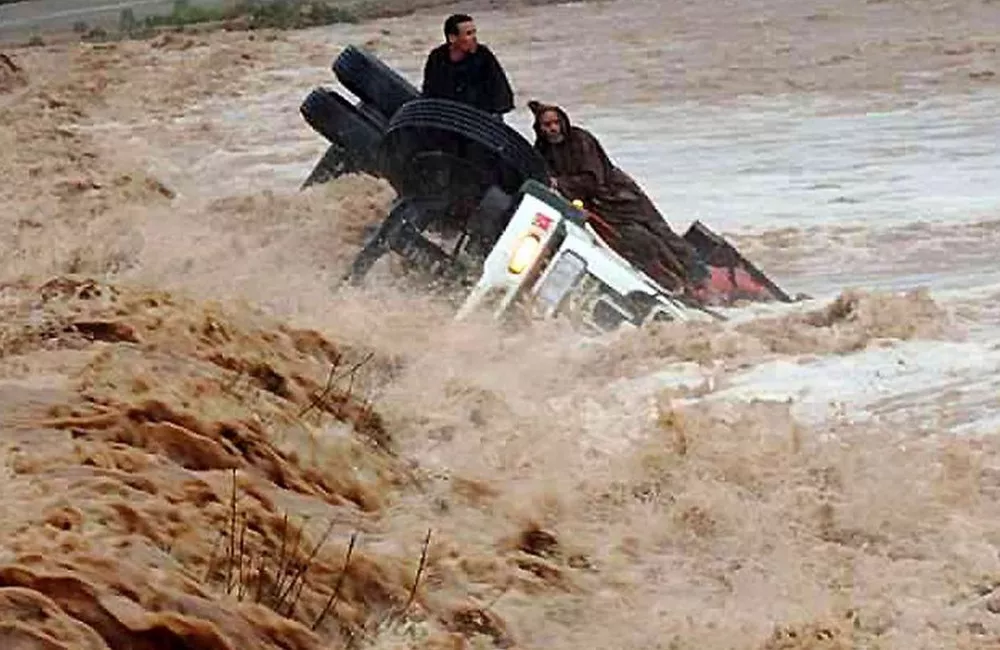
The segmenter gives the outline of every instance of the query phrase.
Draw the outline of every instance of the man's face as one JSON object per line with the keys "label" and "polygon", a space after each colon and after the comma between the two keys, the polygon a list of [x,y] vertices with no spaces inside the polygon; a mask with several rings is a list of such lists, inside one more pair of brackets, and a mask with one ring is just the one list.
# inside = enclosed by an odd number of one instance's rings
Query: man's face
{"label": "man's face", "polygon": [[477,47],[477,30],[474,21],[466,21],[457,25],[458,35],[449,35],[449,43],[456,49],[464,53],[473,53]]}
{"label": "man's face", "polygon": [[560,119],[558,113],[553,110],[546,110],[540,117],[540,127],[543,134],[548,141],[555,144],[561,142],[564,136]]}

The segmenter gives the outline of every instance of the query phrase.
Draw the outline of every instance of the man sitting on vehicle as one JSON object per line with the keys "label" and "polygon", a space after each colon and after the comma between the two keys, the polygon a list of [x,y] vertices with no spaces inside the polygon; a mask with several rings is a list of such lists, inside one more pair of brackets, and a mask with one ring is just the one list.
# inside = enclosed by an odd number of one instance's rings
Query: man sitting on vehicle
{"label": "man sitting on vehicle", "polygon": [[488,47],[478,43],[476,26],[471,16],[463,14],[455,14],[448,17],[444,24],[446,42],[433,49],[429,54],[425,64],[422,91],[424,97],[449,99],[462,102],[494,115],[498,120],[514,108],[513,93],[505,72],[497,59]]}
{"label": "man sitting on vehicle", "polygon": [[668,290],[693,289],[707,273],[693,246],[673,231],[644,192],[632,178],[613,164],[596,138],[587,130],[571,124],[567,113],[560,107],[532,101],[528,105],[535,117],[536,148],[546,161],[553,186],[568,199],[581,201],[587,211],[594,213],[603,223],[595,227],[610,246]]}

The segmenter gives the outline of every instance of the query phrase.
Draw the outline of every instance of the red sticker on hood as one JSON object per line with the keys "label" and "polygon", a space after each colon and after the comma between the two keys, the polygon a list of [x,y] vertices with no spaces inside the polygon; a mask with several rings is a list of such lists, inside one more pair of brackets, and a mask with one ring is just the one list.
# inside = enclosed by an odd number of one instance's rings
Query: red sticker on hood
{"label": "red sticker on hood", "polygon": [[537,226],[543,230],[547,231],[550,227],[552,223],[553,219],[549,217],[542,213],[536,213],[532,224]]}

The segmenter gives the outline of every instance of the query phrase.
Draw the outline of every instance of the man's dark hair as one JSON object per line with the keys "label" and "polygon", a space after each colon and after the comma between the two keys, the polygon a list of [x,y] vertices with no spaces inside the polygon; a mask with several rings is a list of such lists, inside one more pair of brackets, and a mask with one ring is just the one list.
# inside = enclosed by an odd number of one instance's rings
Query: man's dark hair
{"label": "man's dark hair", "polygon": [[459,31],[458,27],[461,23],[474,21],[471,16],[464,14],[453,14],[447,18],[444,24],[444,32],[446,39],[450,35],[458,35]]}

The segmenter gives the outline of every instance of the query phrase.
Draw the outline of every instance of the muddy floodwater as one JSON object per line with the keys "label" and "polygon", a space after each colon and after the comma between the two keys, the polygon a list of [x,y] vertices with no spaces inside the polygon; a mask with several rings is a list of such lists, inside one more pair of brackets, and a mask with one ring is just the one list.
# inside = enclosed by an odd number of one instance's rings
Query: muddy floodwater
{"label": "muddy floodwater", "polygon": [[623,1],[473,8],[481,35],[508,69],[519,106],[507,122],[530,137],[528,99],[558,103],[643,185],[677,231],[698,219],[725,235],[786,291],[811,295],[804,303],[733,308],[726,324],[667,326],[586,340],[556,322],[509,333],[480,320],[456,324],[442,305],[390,285],[334,292],[368,225],[378,219],[394,196],[388,185],[359,175],[299,190],[326,145],[297,112],[304,96],[318,84],[338,88],[329,64],[345,44],[364,44],[415,83],[448,8],[368,23],[286,32],[166,34],[147,41],[6,49],[18,68],[0,76],[0,218],[8,235],[0,241],[0,402],[3,406],[0,526],[0,647],[37,648],[545,648],[994,648],[1000,644],[1000,307],[1000,4],[993,2],[667,2]]}

